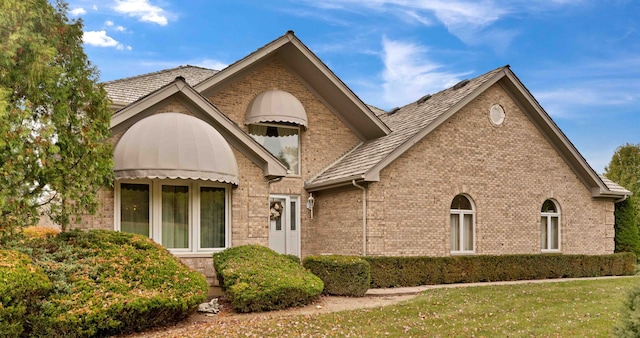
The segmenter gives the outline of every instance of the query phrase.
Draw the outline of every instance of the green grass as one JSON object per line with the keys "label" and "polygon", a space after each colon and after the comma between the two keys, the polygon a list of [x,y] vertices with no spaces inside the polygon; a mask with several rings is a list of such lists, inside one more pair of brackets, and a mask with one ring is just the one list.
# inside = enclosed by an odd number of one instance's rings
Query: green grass
{"label": "green grass", "polygon": [[640,276],[611,279],[494,286],[432,289],[413,299],[393,306],[317,315],[291,316],[209,327],[206,331],[192,332],[204,336],[305,337],[377,337],[381,336],[398,337],[610,337],[613,325],[618,322],[623,300],[629,290],[640,283]]}

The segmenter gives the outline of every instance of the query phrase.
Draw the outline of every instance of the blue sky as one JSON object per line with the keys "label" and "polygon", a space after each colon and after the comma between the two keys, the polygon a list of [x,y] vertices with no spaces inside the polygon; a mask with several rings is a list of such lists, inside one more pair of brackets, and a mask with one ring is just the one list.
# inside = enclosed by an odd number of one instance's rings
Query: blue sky
{"label": "blue sky", "polygon": [[221,69],[291,30],[313,51],[365,102],[387,110],[414,101],[425,94],[437,92],[465,78],[471,78],[508,64],[596,171],[601,174],[617,147],[626,143],[640,144],[640,1],[634,0],[341,0],[217,0],[213,1],[197,0],[69,0],[70,16],[83,18],[85,52],[101,72],[101,80],[106,81],[188,64]]}

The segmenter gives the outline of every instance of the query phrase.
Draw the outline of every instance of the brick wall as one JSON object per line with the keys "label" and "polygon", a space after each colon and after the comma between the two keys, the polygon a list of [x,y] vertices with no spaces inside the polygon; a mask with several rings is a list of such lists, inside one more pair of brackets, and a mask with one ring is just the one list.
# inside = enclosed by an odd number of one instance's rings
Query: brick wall
{"label": "brick wall", "polygon": [[[256,229],[263,226],[263,236],[268,236],[268,194],[294,195],[300,197],[301,249],[302,257],[315,252],[314,246],[318,242],[315,237],[317,232],[321,230],[315,228],[317,223],[310,220],[310,213],[305,207],[308,194],[304,188],[304,183],[360,142],[357,136],[336,117],[332,110],[310,91],[305,83],[277,59],[271,59],[259,65],[223,87],[206,94],[211,102],[246,132],[248,128],[244,125],[246,111],[252,100],[264,91],[277,89],[288,92],[295,96],[304,106],[308,120],[308,129],[301,128],[300,137],[300,176],[289,176],[278,182],[270,183],[267,192],[262,191],[260,196],[254,196],[252,204],[253,211],[249,214],[252,219],[252,228]],[[268,244],[268,237],[263,237],[265,246]],[[243,216],[234,212],[234,218]],[[245,168],[239,164],[240,172]]]}
{"label": "brick wall", "polygon": [[[472,198],[476,212],[476,253],[481,254],[541,253],[540,236],[540,212],[543,202],[550,198],[558,202],[561,212],[561,252],[568,254],[601,254],[612,253],[614,248],[613,199],[593,199],[586,187],[544,137],[499,85],[494,85],[410,149],[381,172],[380,182],[370,183],[367,193],[368,205],[367,222],[368,238],[367,249],[369,255],[425,255],[442,256],[450,254],[450,235],[449,210],[452,199],[458,194],[464,193]],[[324,246],[342,248],[346,239],[338,233],[351,232],[356,239],[362,224],[352,210],[346,210],[344,215],[325,214],[319,205],[316,212],[326,232],[336,231],[336,236],[322,236]],[[358,210],[362,210],[353,203],[360,191],[354,191],[323,195],[323,206],[345,203]],[[488,119],[489,106],[496,103],[502,105],[507,114],[502,126],[494,127]],[[346,248],[339,253],[351,253]]]}

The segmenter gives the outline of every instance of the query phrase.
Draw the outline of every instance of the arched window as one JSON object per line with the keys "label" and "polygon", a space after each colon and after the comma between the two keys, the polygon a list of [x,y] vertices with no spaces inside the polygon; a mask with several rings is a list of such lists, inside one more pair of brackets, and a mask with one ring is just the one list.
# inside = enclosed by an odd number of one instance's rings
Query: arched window
{"label": "arched window", "polygon": [[245,123],[248,127],[248,131],[250,136],[269,151],[273,155],[288,169],[288,173],[292,175],[300,175],[300,126],[306,128],[308,123],[306,113],[302,104],[296,97],[289,93],[281,90],[268,90],[255,97],[249,105],[245,118]]}
{"label": "arched window", "polygon": [[554,201],[547,199],[543,204],[541,210],[541,247],[542,251],[560,251],[560,212],[558,207]]}
{"label": "arched window", "polygon": [[475,212],[471,200],[467,197],[463,195],[457,195],[452,201],[450,209],[451,245],[451,253],[473,253],[475,250]]}

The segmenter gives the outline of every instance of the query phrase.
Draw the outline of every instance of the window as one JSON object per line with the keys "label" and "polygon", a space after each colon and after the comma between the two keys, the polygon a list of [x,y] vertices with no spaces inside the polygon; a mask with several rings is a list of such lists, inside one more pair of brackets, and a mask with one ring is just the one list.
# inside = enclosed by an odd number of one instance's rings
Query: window
{"label": "window", "polygon": [[287,167],[289,173],[295,175],[299,175],[299,135],[300,129],[296,126],[262,124],[252,124],[248,126],[251,137],[264,147],[282,163]]}
{"label": "window", "polygon": [[560,251],[560,212],[555,202],[549,199],[543,203],[541,211],[541,245],[542,251]]}
{"label": "window", "polygon": [[475,250],[475,213],[473,209],[473,206],[469,198],[463,195],[457,195],[452,201],[450,209],[451,244],[451,253],[473,253]]}
{"label": "window", "polygon": [[151,238],[175,253],[212,252],[228,247],[229,238],[229,193],[226,185],[213,182],[178,180],[145,180],[141,182],[119,182],[116,186],[116,230],[140,234]]}
{"label": "window", "polygon": [[136,184],[122,183],[120,190],[121,202],[120,227],[122,231],[149,236],[149,216],[150,210],[149,206],[150,196],[150,188],[148,184]]}

